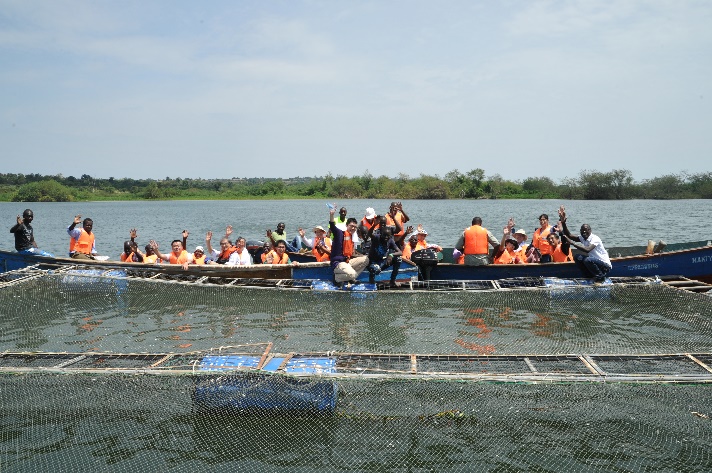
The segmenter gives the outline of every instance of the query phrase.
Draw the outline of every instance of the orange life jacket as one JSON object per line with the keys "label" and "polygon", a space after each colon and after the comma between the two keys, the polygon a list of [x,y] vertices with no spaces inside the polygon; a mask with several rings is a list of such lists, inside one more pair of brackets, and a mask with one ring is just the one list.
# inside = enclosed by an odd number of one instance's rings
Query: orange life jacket
{"label": "orange life jacket", "polygon": [[204,265],[205,263],[205,259],[206,257],[204,253],[200,258],[196,258],[195,255],[193,255],[194,259],[193,263],[196,264],[200,265]]}
{"label": "orange life jacket", "polygon": [[464,249],[463,253],[467,255],[474,255],[489,254],[488,243],[489,245],[488,237],[488,233],[487,229],[479,225],[473,225],[464,231]]}
{"label": "orange life jacket", "polygon": [[[90,254],[94,244],[95,237],[94,233],[87,233],[82,227],[80,237],[74,242],[73,251],[77,253]],[[70,249],[72,246],[70,241],[70,243]]]}
{"label": "orange life jacket", "polygon": [[[123,262],[127,261],[128,257],[129,256],[125,253],[122,253],[120,256],[120,260]],[[130,254],[133,255],[133,253]]]}
{"label": "orange life jacket", "polygon": [[332,245],[330,238],[326,237],[322,239],[315,236],[313,244],[314,246],[311,253],[315,256],[317,261],[320,262],[325,261],[329,261],[330,257],[328,253],[320,251],[317,246],[319,242],[323,241],[324,245],[330,250]]}
{"label": "orange life jacket", "polygon": [[551,254],[552,256],[552,261],[557,262],[562,262],[573,261],[573,256],[571,250],[569,249],[568,255],[563,253],[561,249],[561,242],[556,247]]}
{"label": "orange life jacket", "polygon": [[343,237],[342,252],[347,261],[353,256],[354,246],[352,237],[353,235],[347,231],[343,231]]}
{"label": "orange life jacket", "polygon": [[[401,226],[401,230],[393,235],[395,237],[399,236],[404,235],[405,229],[403,226],[403,222],[404,218],[402,213],[398,210],[395,216]],[[386,222],[388,226],[396,226],[395,221],[391,214],[387,212],[386,217]]]}
{"label": "orange life jacket", "polygon": [[189,257],[188,258],[188,253],[186,250],[182,250],[182,251],[177,257],[171,250],[169,262],[172,264],[182,264],[187,262]]}
{"label": "orange life jacket", "polygon": [[372,222],[370,222],[364,217],[361,221],[361,223],[367,231],[374,225],[375,221],[375,216]]}
{"label": "orange life jacket", "polygon": [[553,251],[546,238],[550,234],[551,226],[548,226],[543,232],[541,228],[536,229],[532,238],[532,245],[539,250],[542,255],[551,254]]}
{"label": "orange life jacket", "polygon": [[508,250],[506,248],[502,251],[501,255],[497,256],[494,260],[494,264],[513,264],[514,262],[514,255],[510,254]]}
{"label": "orange life jacket", "polygon": [[216,262],[219,264],[223,264],[227,263],[232,253],[234,253],[237,249],[238,248],[234,246],[230,246],[219,254]]}
{"label": "orange life jacket", "polygon": [[519,245],[518,249],[513,252],[513,257],[518,258],[520,263],[526,263],[526,251],[529,245],[525,245],[521,244],[523,245]]}
{"label": "orange life jacket", "polygon": [[148,263],[153,264],[162,262],[162,260],[159,260],[157,255],[155,254],[151,255],[148,255],[144,257],[144,263]]}
{"label": "orange life jacket", "polygon": [[280,258],[276,251],[272,250],[271,249],[270,253],[273,257],[273,260],[271,264],[288,264],[289,260],[289,257],[287,253],[283,253],[282,257]]}

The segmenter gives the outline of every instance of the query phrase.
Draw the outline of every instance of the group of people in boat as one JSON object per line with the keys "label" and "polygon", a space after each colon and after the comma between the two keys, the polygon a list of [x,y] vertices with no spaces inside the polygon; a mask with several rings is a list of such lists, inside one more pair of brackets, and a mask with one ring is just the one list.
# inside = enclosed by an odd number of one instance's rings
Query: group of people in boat
{"label": "group of people in boat", "polygon": [[[354,281],[362,271],[368,269],[371,282],[384,269],[391,268],[391,284],[395,284],[402,260],[418,265],[425,279],[429,278],[429,264],[425,264],[426,256],[443,251],[442,247],[426,242],[427,232],[422,225],[406,226],[410,219],[400,202],[392,202],[387,212],[381,216],[369,207],[360,221],[347,215],[347,208],[341,207],[337,213],[335,204],[329,204],[329,221],[328,230],[321,226],[313,227],[313,237],[308,237],[301,227],[294,239],[288,240],[283,222],[279,222],[275,230],[267,229],[264,243],[248,249],[246,239],[241,237],[231,240],[233,229],[229,224],[216,249],[212,245],[213,231],[206,232],[205,246],[199,245],[190,253],[187,248],[188,231],[184,230],[181,239],[172,240],[170,252],[163,253],[154,239],[141,249],[136,241],[138,234],[136,228],[130,231],[120,256],[121,261],[153,264],[162,263],[179,264],[186,270],[190,265],[221,264],[232,266],[245,266],[258,263],[269,264],[299,264],[289,258],[289,253],[311,252],[317,261],[329,261],[334,271],[335,283]],[[526,244],[528,237],[524,229],[516,229],[514,220],[510,217],[500,241],[484,226],[481,217],[473,217],[471,226],[462,232],[455,246],[452,259],[457,263],[472,266],[492,264],[526,264],[556,262],[575,262],[586,276],[601,282],[611,269],[611,262],[600,238],[592,233],[588,223],[581,226],[579,235],[572,234],[568,229],[566,210],[563,205],[558,209],[559,221],[551,226],[547,213],[539,215],[539,227],[534,230],[531,244]],[[67,228],[70,257],[77,259],[93,259],[97,256],[92,219],[77,215]],[[39,249],[32,229],[33,211],[28,209],[17,217],[17,223],[9,230],[15,235],[15,247],[18,252],[46,256],[53,256]],[[571,248],[579,249],[581,254],[573,255]]]}

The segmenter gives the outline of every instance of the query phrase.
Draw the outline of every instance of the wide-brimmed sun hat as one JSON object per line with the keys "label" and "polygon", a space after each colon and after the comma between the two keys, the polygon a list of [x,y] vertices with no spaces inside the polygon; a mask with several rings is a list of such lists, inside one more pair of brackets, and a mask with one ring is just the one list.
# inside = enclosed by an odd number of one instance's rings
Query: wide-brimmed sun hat
{"label": "wide-brimmed sun hat", "polygon": [[520,229],[516,231],[515,230],[514,235],[515,235],[519,234],[525,237],[526,240],[527,236],[527,235],[524,229]]}
{"label": "wide-brimmed sun hat", "polygon": [[315,226],[313,230],[316,232],[316,231],[320,231],[325,232],[325,229],[321,226]]}
{"label": "wide-brimmed sun hat", "polygon": [[374,218],[376,215],[374,208],[369,207],[366,210],[365,218],[370,219]]}

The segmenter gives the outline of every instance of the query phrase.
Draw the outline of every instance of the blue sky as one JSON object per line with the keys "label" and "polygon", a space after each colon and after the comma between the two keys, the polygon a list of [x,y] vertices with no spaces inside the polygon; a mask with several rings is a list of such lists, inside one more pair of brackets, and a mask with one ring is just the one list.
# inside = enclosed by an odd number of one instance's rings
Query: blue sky
{"label": "blue sky", "polygon": [[709,0],[583,1],[189,1],[132,1],[0,0],[0,172],[144,178],[183,177],[277,177],[339,175],[439,175],[478,168],[511,180],[548,175],[557,182],[585,170],[629,169],[637,181],[666,174],[709,172],[712,153],[712,4]]}

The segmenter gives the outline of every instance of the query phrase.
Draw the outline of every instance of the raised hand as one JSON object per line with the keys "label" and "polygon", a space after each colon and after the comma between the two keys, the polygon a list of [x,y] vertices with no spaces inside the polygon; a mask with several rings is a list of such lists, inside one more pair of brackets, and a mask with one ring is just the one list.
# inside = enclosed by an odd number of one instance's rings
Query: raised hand
{"label": "raised hand", "polygon": [[564,222],[565,220],[566,222],[566,216],[565,207],[562,205],[561,205],[558,211],[560,221]]}
{"label": "raised hand", "polygon": [[130,239],[132,240],[138,237],[137,230],[135,229],[131,229],[130,232]]}
{"label": "raised hand", "polygon": [[188,238],[189,234],[190,233],[186,230],[183,230],[182,235],[183,238],[186,239]]}
{"label": "raised hand", "polygon": [[231,225],[227,225],[225,233],[225,237],[229,237],[233,232],[233,227]]}

